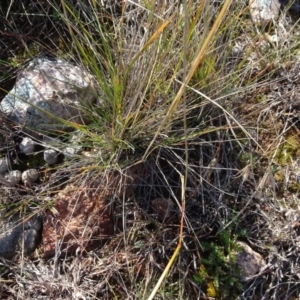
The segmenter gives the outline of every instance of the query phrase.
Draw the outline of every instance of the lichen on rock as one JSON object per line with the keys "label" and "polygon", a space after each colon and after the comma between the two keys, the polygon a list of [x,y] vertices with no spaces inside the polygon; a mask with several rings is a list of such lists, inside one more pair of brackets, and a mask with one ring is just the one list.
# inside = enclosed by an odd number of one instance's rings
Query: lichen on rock
{"label": "lichen on rock", "polygon": [[0,105],[0,110],[8,117],[19,124],[24,125],[32,129],[38,129],[40,125],[46,130],[48,125],[58,124],[60,119],[77,123],[83,124],[87,116],[82,112],[82,107],[96,101],[96,95],[95,82],[92,76],[82,68],[62,60],[51,60],[43,58],[41,59],[35,59],[22,71],[18,75],[17,81],[15,85],[8,95],[4,98]]}

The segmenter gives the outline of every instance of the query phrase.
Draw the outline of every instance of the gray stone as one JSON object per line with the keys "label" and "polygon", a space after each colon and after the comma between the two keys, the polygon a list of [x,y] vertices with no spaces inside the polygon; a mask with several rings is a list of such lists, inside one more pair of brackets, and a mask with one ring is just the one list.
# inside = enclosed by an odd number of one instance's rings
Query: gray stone
{"label": "gray stone", "polygon": [[45,150],[43,156],[45,161],[50,165],[55,164],[57,162],[58,154],[55,150],[49,149],[50,150]]}
{"label": "gray stone", "polygon": [[75,157],[81,153],[83,148],[81,145],[82,140],[84,137],[84,136],[83,132],[78,131],[74,131],[69,141],[70,146],[64,147],[62,150],[63,153],[66,159],[71,159]]}
{"label": "gray stone", "polygon": [[25,137],[22,141],[19,146],[21,152],[25,153],[27,155],[33,154],[35,149],[35,143],[31,138]]}
{"label": "gray stone", "polygon": [[83,124],[86,117],[82,112],[82,106],[90,104],[96,101],[95,82],[91,75],[81,68],[62,60],[34,59],[29,66],[19,73],[16,84],[9,94],[4,98],[0,105],[0,110],[12,120],[33,130],[51,130],[60,123],[59,118],[73,122]]}
{"label": "gray stone", "polygon": [[29,169],[23,172],[21,177],[24,184],[29,186],[33,183],[37,181],[39,177],[39,172],[35,169]]}
{"label": "gray stone", "polygon": [[14,185],[18,184],[21,180],[22,172],[18,170],[13,170],[15,171],[10,171],[5,177],[5,178],[9,184]]}
{"label": "gray stone", "polygon": [[41,239],[42,229],[42,220],[38,217],[34,217],[24,223],[21,219],[16,216],[12,216],[11,218],[5,219],[0,220],[0,256],[7,259],[11,259],[20,251],[24,251],[24,254],[27,255],[31,253],[37,247],[38,243]]}
{"label": "gray stone", "polygon": [[241,251],[237,254],[237,264],[241,272],[241,281],[245,282],[252,279],[266,264],[265,260],[263,258],[260,254],[256,252],[249,246],[245,243],[240,241],[236,243],[241,247]]}

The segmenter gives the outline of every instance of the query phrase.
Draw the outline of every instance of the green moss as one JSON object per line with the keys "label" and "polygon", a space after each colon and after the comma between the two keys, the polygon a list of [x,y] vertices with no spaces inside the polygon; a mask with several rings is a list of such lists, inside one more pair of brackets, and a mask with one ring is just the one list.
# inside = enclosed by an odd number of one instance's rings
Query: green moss
{"label": "green moss", "polygon": [[28,157],[27,164],[28,168],[37,168],[42,166],[46,164],[45,163],[43,156],[43,153],[39,152],[41,153],[36,153]]}
{"label": "green moss", "polygon": [[300,191],[300,184],[296,182],[292,182],[288,187],[288,191],[292,193],[296,193]]}
{"label": "green moss", "polygon": [[229,296],[233,297],[238,296],[243,289],[243,287],[240,281],[240,273],[236,265],[236,255],[240,249],[236,241],[236,236],[231,235],[231,229],[221,231],[216,240],[212,241],[207,241],[201,242],[202,253],[201,254],[201,264],[199,268],[198,273],[193,276],[194,281],[205,289],[208,297],[212,297],[218,299],[224,299]]}
{"label": "green moss", "polygon": [[39,153],[35,153],[32,155],[28,156],[24,159],[20,160],[17,160],[13,165],[13,169],[17,169],[21,171],[23,171],[27,170],[31,168],[38,169],[45,165],[45,163],[42,152],[37,152]]}
{"label": "green moss", "polygon": [[40,51],[39,46],[37,43],[32,43],[28,48],[27,46],[27,51],[24,51],[19,53],[15,56],[13,56],[8,59],[9,63],[12,67],[18,67],[27,60],[38,55]]}
{"label": "green moss", "polygon": [[267,95],[262,94],[258,94],[255,98],[256,102],[255,100],[255,103],[265,103],[267,97],[265,96]]}
{"label": "green moss", "polygon": [[298,155],[299,148],[300,144],[298,135],[293,134],[293,135],[288,136],[286,140],[280,145],[278,150],[276,154],[276,161],[281,165],[285,165],[290,163],[294,157]]}

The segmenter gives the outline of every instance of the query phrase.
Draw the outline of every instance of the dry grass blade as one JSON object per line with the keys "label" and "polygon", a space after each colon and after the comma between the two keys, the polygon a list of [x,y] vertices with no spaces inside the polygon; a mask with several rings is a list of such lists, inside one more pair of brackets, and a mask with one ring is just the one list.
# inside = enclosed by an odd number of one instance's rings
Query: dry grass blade
{"label": "dry grass blade", "polygon": [[175,16],[177,14],[174,12],[170,18],[163,23],[149,39],[145,44],[143,47],[133,59],[129,66],[128,71],[129,72],[131,68],[136,62],[138,59],[149,47],[160,35],[163,31],[170,23]]}
{"label": "dry grass blade", "polygon": [[165,117],[158,128],[156,132],[154,137],[150,143],[143,156],[144,160],[148,155],[156,139],[162,130],[168,122],[172,116],[178,105],[183,95],[187,85],[191,79],[199,65],[205,57],[205,53],[210,42],[213,36],[216,32],[221,23],[222,20],[226,12],[232,1],[230,0],[225,0],[221,10],[216,19],[210,31],[193,62],[189,71],[173,101]]}
{"label": "dry grass blade", "polygon": [[177,258],[182,247],[183,237],[184,218],[185,216],[185,180],[183,175],[180,175],[181,181],[181,185],[182,193],[181,198],[182,196],[181,205],[181,212],[180,229],[177,246],[169,261],[160,277],[152,291],[148,299],[149,300],[153,300],[163,281],[165,279],[174,263],[176,258]]}

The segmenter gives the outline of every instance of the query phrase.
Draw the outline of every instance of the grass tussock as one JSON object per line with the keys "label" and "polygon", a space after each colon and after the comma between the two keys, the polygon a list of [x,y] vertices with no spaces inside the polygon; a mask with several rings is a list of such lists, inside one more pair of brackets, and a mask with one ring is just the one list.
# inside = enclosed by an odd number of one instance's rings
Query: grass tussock
{"label": "grass tussock", "polygon": [[[3,211],[20,212],[25,218],[35,215],[61,217],[60,208],[66,198],[71,208],[66,215],[70,220],[60,227],[61,243],[54,255],[45,258],[45,242],[28,258],[21,254],[12,261],[1,260],[0,299],[282,299],[297,299],[299,293],[298,272],[299,213],[298,146],[299,125],[297,112],[299,108],[298,89],[299,57],[298,25],[284,9],[278,21],[266,28],[255,27],[249,16],[249,7],[242,1],[144,1],[62,1],[33,1],[37,6],[28,5],[24,12],[17,10],[15,2],[0,9],[8,33],[3,40],[0,68],[3,93],[11,85],[10,78],[4,75],[9,71],[12,77],[20,60],[24,64],[35,55],[59,57],[83,66],[94,78],[97,103],[83,108],[90,120],[82,125],[64,121],[74,131],[65,133],[62,142],[67,145],[76,130],[79,137],[76,142],[84,151],[71,161],[63,160],[55,167],[41,166],[40,162],[32,161],[26,163],[39,168],[42,174],[40,184],[32,190],[15,189],[0,183],[5,200],[1,201]],[[266,260],[265,267],[252,278],[241,282],[241,271],[237,266],[237,255],[241,250],[238,241],[245,241]],[[1,153],[13,150],[12,136],[20,129],[3,118],[0,134]],[[85,230],[73,234],[73,246],[68,248],[66,236],[75,215]],[[111,219],[110,232],[101,242],[97,222],[104,214]],[[39,24],[41,19],[45,21],[44,35],[22,24]],[[17,42],[10,39],[11,33],[17,35]],[[17,18],[26,12],[26,21]]]}

